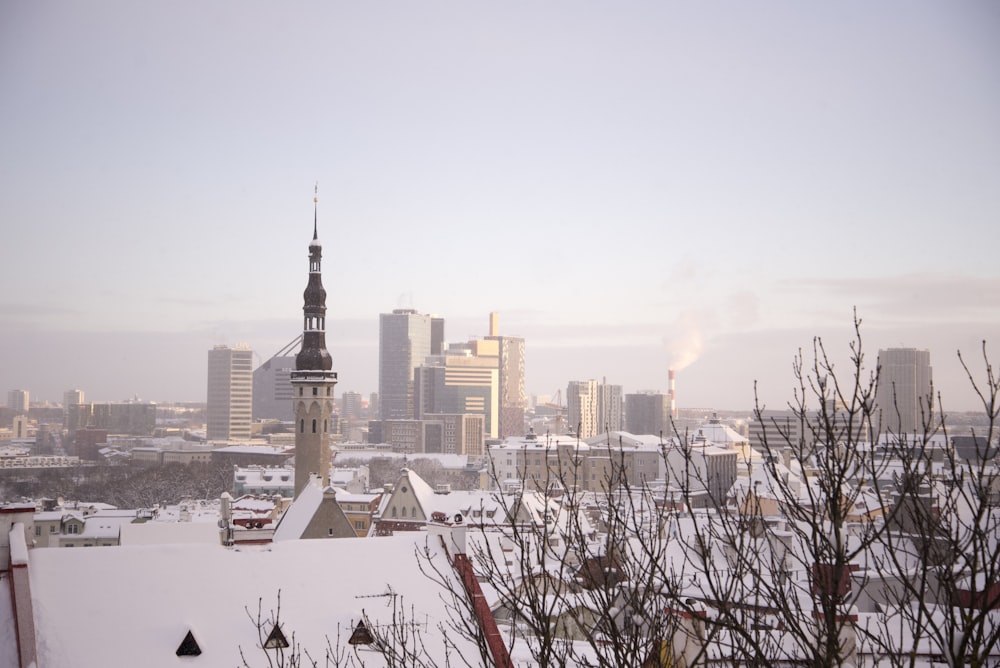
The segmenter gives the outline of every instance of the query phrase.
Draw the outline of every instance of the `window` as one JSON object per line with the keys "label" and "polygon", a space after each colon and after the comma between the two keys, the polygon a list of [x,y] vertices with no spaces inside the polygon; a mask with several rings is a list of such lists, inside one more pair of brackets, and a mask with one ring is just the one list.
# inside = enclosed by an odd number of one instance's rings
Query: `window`
{"label": "window", "polygon": [[317,433],[317,420],[313,418],[312,423],[312,433]]}
{"label": "window", "polygon": [[41,536],[41,526],[39,525],[35,525],[35,532],[34,532],[36,537]]}
{"label": "window", "polygon": [[318,388],[313,386],[312,391],[313,396],[318,396]]}
{"label": "window", "polygon": [[300,433],[304,433],[304,419],[300,419]]}
{"label": "window", "polygon": [[66,533],[75,535],[79,533],[79,527],[76,523],[71,523],[66,526]]}
{"label": "window", "polygon": [[49,530],[49,534],[53,534],[58,532],[58,526],[56,525],[50,525]]}
{"label": "window", "polygon": [[365,528],[364,523],[363,521],[359,520],[354,522],[354,526],[356,530],[362,530]]}

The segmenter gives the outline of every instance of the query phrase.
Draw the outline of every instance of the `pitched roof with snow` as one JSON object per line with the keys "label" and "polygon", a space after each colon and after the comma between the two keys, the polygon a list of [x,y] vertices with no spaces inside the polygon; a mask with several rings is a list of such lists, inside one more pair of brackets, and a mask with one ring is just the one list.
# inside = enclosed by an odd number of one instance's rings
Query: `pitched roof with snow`
{"label": "pitched roof with snow", "polygon": [[[433,537],[421,532],[386,538],[280,542],[263,549],[229,549],[216,545],[174,545],[118,547],[96,550],[39,550],[31,552],[30,576],[38,643],[38,664],[47,668],[86,668],[111,665],[139,665],[145,668],[176,667],[179,649],[190,631],[202,654],[194,661],[207,666],[242,665],[241,647],[252,666],[265,663],[257,629],[246,613],[256,616],[259,600],[265,617],[277,607],[279,591],[282,632],[318,657],[323,653],[328,637],[333,644],[346,642],[364,612],[378,628],[392,628],[394,611],[414,621],[413,631],[421,634],[432,662],[444,666],[446,658],[443,635],[437,628],[449,615],[438,586],[422,573],[414,550],[428,549],[440,572],[451,578],[451,568]],[[460,653],[471,658],[479,655],[475,646],[450,633]],[[364,651],[365,666],[386,665],[375,652]]]}
{"label": "pitched roof with snow", "polygon": [[275,530],[273,540],[277,541],[288,540],[296,540],[301,538],[324,498],[324,493],[317,479],[313,478],[302,490],[300,494],[284,512]]}

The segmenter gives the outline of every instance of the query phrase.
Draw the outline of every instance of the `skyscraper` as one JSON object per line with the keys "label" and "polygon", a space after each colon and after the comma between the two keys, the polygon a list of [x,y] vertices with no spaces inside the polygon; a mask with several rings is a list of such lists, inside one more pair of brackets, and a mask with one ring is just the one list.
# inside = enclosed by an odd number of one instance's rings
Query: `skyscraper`
{"label": "skyscraper", "polygon": [[334,405],[333,391],[337,381],[337,373],[332,371],[332,359],[326,347],[325,334],[326,292],[322,285],[321,272],[322,247],[318,237],[317,210],[319,198],[314,198],[314,235],[309,247],[309,278],[304,294],[304,323],[301,349],[296,357],[295,370],[291,372],[296,430],[295,447],[295,497],[299,495],[308,483],[311,475],[320,475],[324,489],[328,485],[330,459],[329,436]]}
{"label": "skyscraper", "polygon": [[598,419],[597,434],[613,431],[620,431],[623,426],[623,389],[621,385],[609,385],[603,378],[601,383],[597,386],[597,413]]}
{"label": "skyscraper", "polygon": [[670,396],[652,391],[643,392],[625,395],[625,419],[626,431],[636,435],[660,435],[669,436],[671,432],[670,417],[671,419]]}
{"label": "skyscraper", "polygon": [[598,384],[596,380],[570,381],[567,387],[567,418],[570,429],[574,430],[580,438],[588,438],[598,434]]}
{"label": "skyscraper", "polygon": [[883,432],[894,435],[921,433],[932,396],[932,373],[929,350],[920,350],[913,348],[880,349],[878,355],[878,381],[876,391],[876,402],[881,415]]}
{"label": "skyscraper", "polygon": [[233,348],[223,345],[218,345],[208,352],[207,397],[207,418],[206,435],[209,440],[249,440],[251,431],[253,378],[252,363],[252,350],[244,343]]}
{"label": "skyscraper", "polygon": [[84,390],[72,389],[64,392],[63,406],[67,410],[70,406],[84,403]]}
{"label": "skyscraper", "polygon": [[8,392],[7,406],[15,411],[19,413],[27,413],[29,409],[29,390],[15,389]]}
{"label": "skyscraper", "polygon": [[[478,355],[465,344],[457,344],[449,347],[447,354],[427,357],[425,364],[415,370],[414,397],[415,415],[416,419],[427,419],[436,414],[471,414],[484,416],[484,429],[487,438],[497,438],[499,371],[497,365],[497,356]],[[492,343],[495,351],[495,342],[470,342],[475,343]]]}
{"label": "skyscraper", "polygon": [[499,394],[499,412],[497,430],[499,438],[524,435],[525,425],[526,396],[524,383],[525,365],[525,343],[522,337],[499,335],[498,314],[494,312],[490,314],[489,334],[485,340],[498,342]]}
{"label": "skyscraper", "polygon": [[415,415],[414,398],[414,370],[423,364],[428,355],[440,355],[443,347],[444,331],[444,319],[421,314],[411,309],[398,309],[388,314],[380,314],[379,365],[379,415],[381,419],[413,419]]}
{"label": "skyscraper", "polygon": [[287,421],[293,420],[291,373],[295,368],[295,357],[290,355],[275,355],[269,359],[253,371],[253,420],[273,419]]}
{"label": "skyscraper", "polygon": [[350,421],[360,420],[362,416],[362,396],[359,392],[346,391],[341,394],[341,416],[343,420]]}

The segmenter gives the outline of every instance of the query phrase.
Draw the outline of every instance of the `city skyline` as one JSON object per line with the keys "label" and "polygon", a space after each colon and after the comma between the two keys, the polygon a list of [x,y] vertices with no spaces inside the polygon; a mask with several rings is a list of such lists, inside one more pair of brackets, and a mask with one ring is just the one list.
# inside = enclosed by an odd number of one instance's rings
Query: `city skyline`
{"label": "city skyline", "polygon": [[624,7],[570,3],[435,6],[217,3],[204,7],[109,2],[98,6],[17,4],[0,7],[0,134],[7,158],[0,165],[0,211],[7,251],[0,266],[0,389],[25,388],[33,399],[59,401],[68,388],[82,388],[90,400],[205,401],[205,350],[247,342],[264,362],[301,331],[301,270],[311,229],[313,184],[319,180],[319,231],[326,253],[328,347],[343,390],[369,394],[378,388],[378,314],[405,307],[444,317],[448,343],[488,334],[488,313],[499,312],[501,335],[524,337],[526,389],[531,394],[552,394],[574,380],[605,379],[629,392],[667,390],[667,368],[677,367],[677,407],[750,409],[756,388],[768,408],[781,408],[793,397],[793,355],[822,335],[835,359],[845,360],[856,306],[870,369],[880,348],[927,348],[947,411],[977,408],[954,351],[980,371],[980,343],[1000,341],[1000,277],[995,264],[1000,206],[1000,9],[993,3],[890,2],[876,6],[724,3],[715,7],[640,2]]}

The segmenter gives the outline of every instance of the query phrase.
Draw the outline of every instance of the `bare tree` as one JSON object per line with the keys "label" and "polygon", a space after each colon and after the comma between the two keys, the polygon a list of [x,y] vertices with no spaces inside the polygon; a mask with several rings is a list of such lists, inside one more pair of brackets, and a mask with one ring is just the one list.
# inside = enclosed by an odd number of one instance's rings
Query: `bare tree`
{"label": "bare tree", "polygon": [[895,627],[882,638],[887,653],[897,665],[915,665],[918,658],[929,656],[941,664],[951,666],[996,664],[1000,647],[1000,508],[995,438],[997,417],[1000,412],[1000,382],[990,364],[984,341],[982,351],[986,377],[978,381],[959,353],[959,358],[978,397],[987,421],[984,431],[950,435],[938,398],[938,411],[928,397],[922,421],[922,433],[912,436],[898,434],[888,442],[899,466],[894,478],[898,515],[887,533],[878,565],[887,572],[898,574],[895,587],[884,587],[884,595],[894,611]]}
{"label": "bare tree", "polygon": [[[531,481],[538,491],[496,495],[508,513],[505,525],[481,528],[482,540],[468,550],[478,576],[494,594],[494,608],[513,652],[525,651],[536,665],[768,665],[853,666],[868,662],[912,665],[933,660],[957,666],[997,660],[1000,557],[998,553],[1000,480],[993,460],[994,425],[1000,406],[998,382],[987,359],[985,388],[976,385],[989,421],[988,433],[975,435],[971,457],[935,443],[949,442],[944,416],[928,396],[922,401],[924,432],[910,437],[883,433],[883,415],[897,408],[876,395],[879,371],[867,366],[857,318],[846,371],[835,367],[820,338],[815,339],[809,361],[800,352],[792,366],[796,382],[790,421],[768,420],[766,408],[756,400],[755,417],[766,425],[734,486],[724,496],[701,452],[688,434],[675,433],[661,444],[667,480],[659,486],[633,479],[621,443],[607,442],[581,456],[581,448],[546,448],[547,477]],[[581,484],[597,457],[604,460],[599,486]],[[506,545],[500,553],[487,547],[491,533]],[[454,631],[474,635],[478,632],[467,625]]]}

